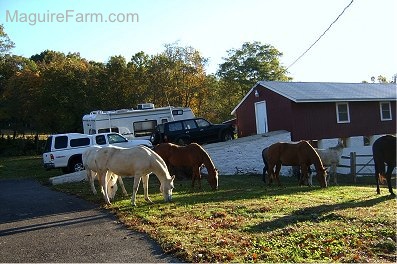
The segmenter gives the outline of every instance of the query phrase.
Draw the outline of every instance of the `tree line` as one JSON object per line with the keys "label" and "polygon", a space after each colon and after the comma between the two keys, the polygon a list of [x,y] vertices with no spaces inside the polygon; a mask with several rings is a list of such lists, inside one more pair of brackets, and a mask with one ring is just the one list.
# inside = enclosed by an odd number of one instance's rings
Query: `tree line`
{"label": "tree line", "polygon": [[82,132],[82,116],[94,110],[110,110],[136,107],[140,103],[153,102],[156,107],[172,105],[190,107],[197,116],[205,117],[213,122],[221,122],[231,118],[230,112],[257,81],[264,80],[273,80],[286,81],[290,80],[285,69],[280,63],[281,52],[271,45],[254,42],[245,42],[240,49],[227,50],[227,56],[215,74],[206,73],[207,59],[203,57],[199,51],[189,46],[181,46],[177,43],[165,44],[162,53],[150,55],[143,51],[136,53],[128,60],[122,56],[111,56],[107,62],[90,61],[82,57],[77,52],[65,54],[57,51],[46,50],[29,58],[11,54],[15,45],[4,31],[4,27],[0,25],[0,128],[2,132],[11,131],[15,135],[30,131],[44,133]]}

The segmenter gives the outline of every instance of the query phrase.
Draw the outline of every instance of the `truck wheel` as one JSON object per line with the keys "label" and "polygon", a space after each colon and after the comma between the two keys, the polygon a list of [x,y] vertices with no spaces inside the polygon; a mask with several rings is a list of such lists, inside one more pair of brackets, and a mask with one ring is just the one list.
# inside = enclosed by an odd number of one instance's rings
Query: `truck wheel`
{"label": "truck wheel", "polygon": [[183,146],[189,144],[188,140],[183,138],[180,138],[176,140],[176,143],[181,146]]}
{"label": "truck wheel", "polygon": [[222,141],[229,141],[233,139],[233,136],[231,132],[227,131],[223,133],[222,136]]}
{"label": "truck wheel", "polygon": [[73,159],[70,163],[69,167],[69,171],[73,173],[74,172],[81,171],[85,169],[82,162],[81,158],[79,159],[80,158],[77,158]]}

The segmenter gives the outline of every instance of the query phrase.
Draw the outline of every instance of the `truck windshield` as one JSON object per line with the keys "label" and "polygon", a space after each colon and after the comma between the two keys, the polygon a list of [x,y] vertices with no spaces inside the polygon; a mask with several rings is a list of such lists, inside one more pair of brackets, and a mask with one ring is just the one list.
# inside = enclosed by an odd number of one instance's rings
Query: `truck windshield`
{"label": "truck windshield", "polygon": [[128,140],[122,136],[117,134],[109,134],[108,137],[109,144],[119,143],[123,142],[127,142]]}

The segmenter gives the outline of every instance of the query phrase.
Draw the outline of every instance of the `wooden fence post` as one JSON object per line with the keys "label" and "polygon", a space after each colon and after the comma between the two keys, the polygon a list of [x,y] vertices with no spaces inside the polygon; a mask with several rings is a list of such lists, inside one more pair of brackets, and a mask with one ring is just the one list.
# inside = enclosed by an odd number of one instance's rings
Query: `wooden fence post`
{"label": "wooden fence post", "polygon": [[356,183],[356,152],[350,152],[350,172],[353,178],[354,183]]}

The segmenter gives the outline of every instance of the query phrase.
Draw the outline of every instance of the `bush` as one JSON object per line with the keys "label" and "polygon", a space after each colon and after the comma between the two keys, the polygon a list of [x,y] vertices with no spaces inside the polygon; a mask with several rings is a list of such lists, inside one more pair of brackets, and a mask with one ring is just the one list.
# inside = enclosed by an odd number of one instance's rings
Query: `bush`
{"label": "bush", "polygon": [[10,137],[2,137],[0,140],[0,156],[16,156],[35,155],[42,154],[45,140],[40,140],[36,137],[18,138],[14,139]]}

